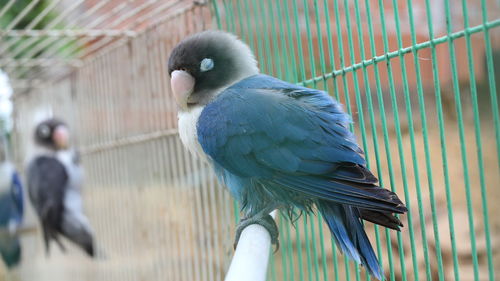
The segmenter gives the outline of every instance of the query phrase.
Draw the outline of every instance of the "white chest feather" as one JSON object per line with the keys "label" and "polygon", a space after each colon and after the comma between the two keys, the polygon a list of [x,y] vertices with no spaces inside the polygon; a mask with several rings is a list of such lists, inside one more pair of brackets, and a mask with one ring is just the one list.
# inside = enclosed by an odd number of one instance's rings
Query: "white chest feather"
{"label": "white chest feather", "polygon": [[196,107],[186,111],[180,111],[178,114],[178,125],[180,138],[184,146],[193,154],[205,161],[207,160],[207,156],[203,150],[198,140],[197,131],[197,121],[201,114],[203,107]]}
{"label": "white chest feather", "polygon": [[2,162],[4,163],[0,163],[0,194],[2,193],[6,193],[10,192],[11,185],[12,175],[14,171],[14,167],[11,163],[7,162]]}
{"label": "white chest feather", "polygon": [[72,150],[64,150],[56,152],[56,157],[64,166],[68,174],[69,180],[68,188],[77,190],[79,191],[81,186],[82,176],[82,171],[79,165],[74,162],[76,152]]}

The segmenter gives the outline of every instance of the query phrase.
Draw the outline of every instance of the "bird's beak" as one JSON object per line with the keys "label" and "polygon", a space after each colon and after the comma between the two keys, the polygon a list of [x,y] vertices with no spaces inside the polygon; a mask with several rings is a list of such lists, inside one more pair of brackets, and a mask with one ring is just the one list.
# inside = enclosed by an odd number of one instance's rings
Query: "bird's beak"
{"label": "bird's beak", "polygon": [[195,78],[185,71],[181,70],[176,70],[171,73],[171,87],[175,97],[176,101],[181,108],[186,109],[189,96],[190,96],[193,91],[195,84]]}
{"label": "bird's beak", "polygon": [[60,126],[56,127],[53,133],[52,138],[57,148],[62,149],[64,149],[68,147],[69,141],[69,134],[68,129],[64,126]]}

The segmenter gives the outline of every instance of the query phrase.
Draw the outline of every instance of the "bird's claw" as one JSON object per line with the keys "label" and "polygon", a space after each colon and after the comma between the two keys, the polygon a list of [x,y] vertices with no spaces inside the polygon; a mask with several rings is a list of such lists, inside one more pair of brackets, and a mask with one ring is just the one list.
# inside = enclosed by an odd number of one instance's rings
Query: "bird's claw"
{"label": "bird's claw", "polygon": [[266,216],[260,217],[251,217],[242,219],[237,226],[235,240],[233,246],[235,250],[240,238],[241,234],[246,227],[253,224],[257,224],[263,226],[269,233],[271,237],[271,242],[275,247],[274,253],[279,249],[279,231],[275,221],[269,214],[264,215]]}

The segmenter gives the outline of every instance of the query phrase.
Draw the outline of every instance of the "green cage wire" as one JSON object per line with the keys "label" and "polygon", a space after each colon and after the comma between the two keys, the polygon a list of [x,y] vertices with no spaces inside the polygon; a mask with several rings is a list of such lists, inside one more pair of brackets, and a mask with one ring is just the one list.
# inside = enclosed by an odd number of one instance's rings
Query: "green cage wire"
{"label": "green cage wire", "polygon": [[[358,135],[368,158],[368,166],[378,172],[381,185],[402,193],[410,210],[405,218],[407,230],[394,234],[375,226],[373,243],[389,280],[494,280],[496,266],[494,262],[496,227],[491,227],[490,214],[495,213],[487,205],[498,186],[499,138],[498,100],[495,63],[491,34],[499,35],[498,2],[494,19],[488,19],[489,5],[496,5],[485,1],[382,1],[317,1],[254,1],[212,3],[218,27],[236,33],[252,46],[257,54],[261,70],[265,73],[306,86],[325,90],[344,103],[354,120],[351,129]],[[280,217],[280,233],[285,241],[279,256],[273,256],[269,280],[364,280],[358,266],[352,267],[345,258],[329,255],[336,248],[318,215],[306,218],[292,227]],[[464,215],[456,216],[455,201],[461,196],[465,197]],[[461,172],[452,174],[450,166],[461,165]],[[457,235],[457,228],[467,228],[469,233]],[[485,154],[497,152],[496,156],[485,160]],[[454,153],[454,163],[450,163],[450,153]],[[452,144],[458,145],[459,149],[449,149]],[[445,198],[441,201],[436,197],[438,193]],[[279,266],[280,278],[276,273]]]}

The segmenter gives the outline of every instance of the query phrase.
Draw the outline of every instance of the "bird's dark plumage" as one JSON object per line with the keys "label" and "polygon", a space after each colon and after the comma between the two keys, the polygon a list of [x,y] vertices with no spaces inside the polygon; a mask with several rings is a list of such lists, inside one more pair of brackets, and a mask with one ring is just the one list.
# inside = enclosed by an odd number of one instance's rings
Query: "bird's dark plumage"
{"label": "bird's dark plumage", "polygon": [[65,190],[68,178],[65,168],[58,160],[52,157],[41,156],[34,159],[28,168],[28,185],[30,198],[36,211],[40,218],[46,247],[48,250],[50,240],[59,240],[58,236],[62,231],[62,223],[64,208],[64,202]]}
{"label": "bird's dark plumage", "polygon": [[27,170],[27,182],[30,200],[40,220],[47,252],[49,252],[51,240],[55,241],[65,251],[59,236],[65,237],[79,246],[90,256],[94,256],[93,236],[88,222],[81,209],[80,186],[81,174],[77,154],[73,151],[58,147],[54,140],[54,134],[59,126],[67,126],[58,120],[50,119],[40,124],[36,129],[35,138],[38,144],[50,150],[38,154],[31,160]]}

